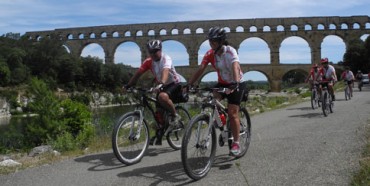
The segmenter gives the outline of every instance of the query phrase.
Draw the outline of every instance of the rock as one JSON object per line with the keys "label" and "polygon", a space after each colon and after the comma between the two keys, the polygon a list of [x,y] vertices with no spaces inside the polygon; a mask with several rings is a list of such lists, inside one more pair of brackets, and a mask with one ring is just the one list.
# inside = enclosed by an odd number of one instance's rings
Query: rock
{"label": "rock", "polygon": [[6,159],[6,160],[0,162],[0,166],[12,167],[13,166],[19,166],[23,164],[20,163],[10,159]]}
{"label": "rock", "polygon": [[45,146],[40,146],[33,148],[31,152],[30,151],[29,156],[34,157],[34,156],[48,152],[52,152],[53,150],[51,146],[49,145],[43,145]]}

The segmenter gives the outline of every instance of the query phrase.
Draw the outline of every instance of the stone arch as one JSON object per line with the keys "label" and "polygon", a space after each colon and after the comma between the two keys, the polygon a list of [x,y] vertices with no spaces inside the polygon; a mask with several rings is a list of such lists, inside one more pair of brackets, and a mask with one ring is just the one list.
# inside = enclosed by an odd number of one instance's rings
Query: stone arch
{"label": "stone arch", "polygon": [[[311,50],[307,41],[303,38],[299,36],[291,36],[286,38],[282,41],[282,42],[280,46],[280,60],[279,60],[281,64],[307,64],[311,63]],[[287,48],[287,54],[286,52],[285,54],[286,50]]]}
{"label": "stone arch", "polygon": [[191,30],[189,28],[185,28],[187,29],[184,29],[183,33],[186,34],[191,34]]}
{"label": "stone arch", "polygon": [[[346,48],[346,46],[342,37],[337,35],[328,35],[324,37],[321,44],[321,58],[326,57],[328,57],[331,62],[336,63],[340,62],[344,59],[343,58]],[[342,58],[337,58],[334,56],[338,56],[338,53],[341,52],[342,54]],[[341,46],[342,50],[340,51],[339,52],[340,48]],[[338,38],[340,43],[338,45]]]}
{"label": "stone arch", "polygon": [[[90,43],[86,43],[82,49],[81,48],[80,56],[85,56],[85,57],[89,55],[93,57],[97,57],[103,60],[104,63],[105,61],[105,53],[104,49],[99,43],[91,42]],[[91,53],[97,54],[99,55],[90,55]],[[98,52],[96,51],[99,50]],[[92,52],[93,51],[95,52]]]}
{"label": "stone arch", "polygon": [[258,37],[251,37],[242,41],[240,45],[238,50],[240,62],[242,64],[270,64],[271,61],[270,56],[270,50],[266,41]]}
{"label": "stone arch", "polygon": [[282,77],[283,84],[284,83],[289,83],[291,85],[302,83],[304,83],[308,75],[308,71],[297,68],[293,68],[295,69],[291,69],[287,71],[286,71]]}
{"label": "stone arch", "polygon": [[178,28],[177,30],[176,28],[172,30],[171,33],[173,35],[178,35],[179,33]]}
{"label": "stone arch", "polygon": [[244,27],[240,26],[237,26],[236,28],[236,32],[244,32]]}
{"label": "stone arch", "polygon": [[126,41],[118,44],[114,51],[114,63],[116,64],[121,63],[125,65],[129,65],[133,67],[140,67],[142,61],[141,56],[142,51],[141,50],[140,46],[136,43],[132,41]]}
{"label": "stone arch", "polygon": [[148,31],[148,36],[155,36],[155,31],[152,29]]}
{"label": "stone arch", "polygon": [[112,37],[115,38],[121,37],[120,36],[118,31],[116,31],[112,33]]}
{"label": "stone arch", "polygon": [[189,66],[189,55],[184,44],[178,41],[174,40],[163,40],[162,45],[162,51],[168,55],[172,58],[173,64],[175,67],[178,66]]}
{"label": "stone arch", "polygon": [[204,33],[204,32],[203,28],[197,28],[195,32],[197,33],[195,34],[200,34]]}

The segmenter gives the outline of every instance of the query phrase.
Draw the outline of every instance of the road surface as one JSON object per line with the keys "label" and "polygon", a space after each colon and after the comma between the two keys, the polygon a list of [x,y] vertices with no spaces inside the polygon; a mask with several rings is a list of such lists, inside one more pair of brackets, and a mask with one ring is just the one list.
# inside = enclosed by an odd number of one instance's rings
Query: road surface
{"label": "road surface", "polygon": [[194,182],[185,174],[181,162],[180,151],[174,151],[163,141],[165,145],[158,147],[150,147],[149,152],[140,163],[130,166],[123,165],[116,159],[111,151],[79,157],[48,165],[32,168],[7,175],[0,175],[0,186],[74,186],[145,185],[242,185],[264,186],[277,185],[348,185],[354,172],[359,169],[359,162],[365,143],[365,130],[370,114],[370,86],[366,85],[361,92],[355,91],[353,99],[345,102],[343,92],[336,92],[336,98],[334,112],[327,117],[324,117],[321,110],[312,110],[309,101],[284,108],[260,114],[252,117],[252,142],[245,157],[235,160],[228,156],[227,147],[218,147],[216,163],[204,179]]}

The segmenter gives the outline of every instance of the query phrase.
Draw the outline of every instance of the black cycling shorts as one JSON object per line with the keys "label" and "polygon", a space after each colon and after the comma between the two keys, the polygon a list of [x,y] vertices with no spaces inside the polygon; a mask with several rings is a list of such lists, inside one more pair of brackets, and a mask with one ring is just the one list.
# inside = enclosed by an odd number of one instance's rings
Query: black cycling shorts
{"label": "black cycling shorts", "polygon": [[[240,105],[245,95],[247,90],[246,87],[246,82],[243,82],[239,84],[239,88],[235,90],[230,94],[221,93],[222,99],[227,98],[228,104]],[[219,88],[228,88],[234,86],[232,85],[226,85],[218,84],[214,87]]]}

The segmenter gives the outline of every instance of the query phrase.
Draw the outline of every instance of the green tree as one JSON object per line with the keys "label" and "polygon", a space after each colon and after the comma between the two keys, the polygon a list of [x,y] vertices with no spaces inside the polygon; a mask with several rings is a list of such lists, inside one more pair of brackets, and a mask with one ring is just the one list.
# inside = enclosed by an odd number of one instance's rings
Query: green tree
{"label": "green tree", "polygon": [[93,57],[89,56],[85,58],[82,58],[82,66],[83,76],[82,81],[85,86],[90,87],[94,89],[101,88],[101,86],[104,82],[104,65],[102,60],[96,57]]}
{"label": "green tree", "polygon": [[8,85],[10,81],[10,75],[11,73],[9,68],[7,64],[4,59],[4,58],[1,57],[1,54],[0,56],[0,85],[3,86],[8,86]]}
{"label": "green tree", "polygon": [[31,83],[29,90],[31,95],[33,95],[32,100],[28,106],[31,111],[37,114],[38,117],[30,118],[31,123],[27,125],[27,138],[29,141],[31,146],[34,145],[40,145],[45,143],[51,139],[55,139],[61,131],[65,130],[65,126],[61,125],[59,121],[60,117],[60,105],[57,99],[53,93],[46,84],[45,82],[36,78],[32,78]]}
{"label": "green tree", "polygon": [[355,40],[352,40],[349,44],[349,46],[346,51],[344,55],[344,61],[343,65],[348,66],[349,66],[352,71],[362,70],[366,69],[367,63],[368,63],[366,57],[366,49],[363,41],[359,39]]}

